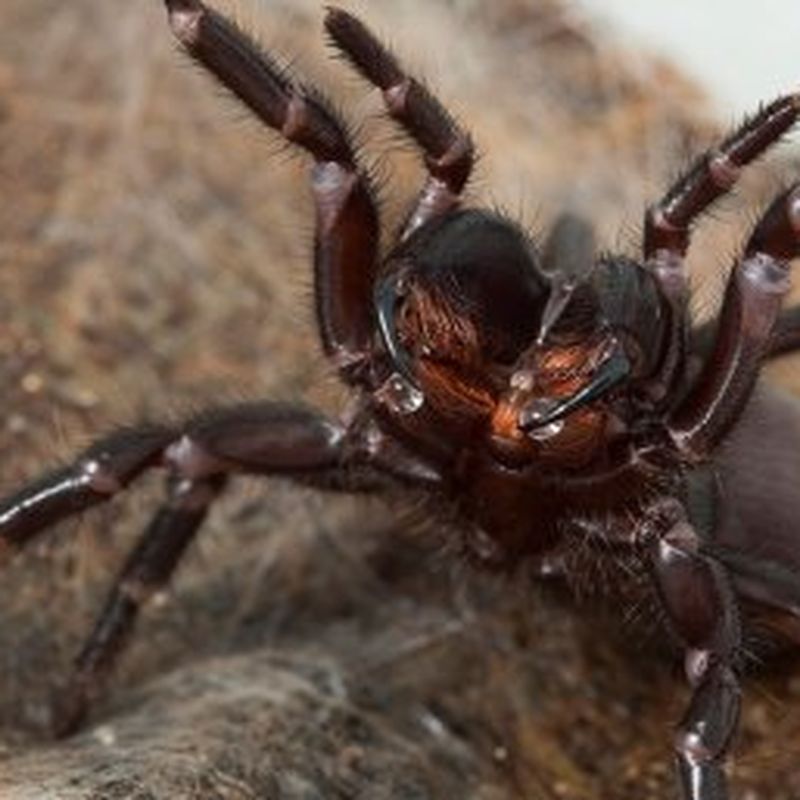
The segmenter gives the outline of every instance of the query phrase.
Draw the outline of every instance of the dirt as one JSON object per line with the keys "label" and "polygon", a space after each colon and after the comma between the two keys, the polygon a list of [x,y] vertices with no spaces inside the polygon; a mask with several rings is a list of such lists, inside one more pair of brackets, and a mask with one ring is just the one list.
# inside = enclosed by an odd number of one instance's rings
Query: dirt
{"label": "dirt", "polygon": [[[536,586],[478,575],[443,554],[413,508],[315,494],[280,482],[242,481],[221,500],[169,592],[144,613],[134,644],[84,731],[64,742],[47,739],[52,693],[64,679],[117,568],[159,498],[157,474],[102,509],[60,526],[4,569],[0,599],[0,797],[26,798],[428,798],[625,800],[671,796],[670,740],[687,695],[673,661],[656,646],[662,637],[648,609],[583,607]],[[158,2],[113,4],[97,0],[3,0],[0,16],[0,374],[7,405],[0,429],[3,489],[9,491],[117,424],[139,419],[179,419],[198,407],[252,397],[301,399],[340,411],[345,396],[320,356],[309,303],[312,214],[303,158],[294,158],[175,51]],[[720,132],[701,92],[669,64],[605,41],[555,1],[352,3],[473,130],[484,155],[471,193],[475,202],[501,205],[539,232],[564,204],[581,209],[597,223],[602,246],[635,255],[643,208],[698,149]],[[237,5],[243,24],[333,95],[351,119],[364,120],[361,136],[386,175],[384,214],[390,228],[421,178],[415,155],[382,118],[380,102],[324,47],[321,5],[309,0]],[[730,771],[741,798],[770,800],[800,796],[800,673],[788,667],[748,678],[744,716]],[[712,310],[725,269],[756,209],[800,164],[797,148],[787,148],[745,178],[743,190],[699,232],[690,262],[698,283],[698,319]],[[790,358],[767,377],[800,389]]]}

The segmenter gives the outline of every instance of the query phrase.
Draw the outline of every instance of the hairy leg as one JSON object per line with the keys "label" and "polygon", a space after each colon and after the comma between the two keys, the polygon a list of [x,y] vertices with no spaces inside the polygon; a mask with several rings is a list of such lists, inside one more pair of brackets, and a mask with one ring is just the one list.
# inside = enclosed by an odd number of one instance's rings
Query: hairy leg
{"label": "hairy leg", "polygon": [[206,516],[210,505],[223,487],[224,478],[216,476],[205,480],[170,479],[168,486],[167,498],[155,515],[117,576],[102,612],[75,662],[75,667],[66,691],[59,697],[55,711],[54,731],[57,736],[65,736],[75,731],[83,722],[93,700],[101,694],[107,680],[130,638],[141,606],[167,584]]}
{"label": "hairy leg", "polygon": [[229,475],[239,473],[283,476],[305,485],[349,491],[378,491],[389,483],[430,486],[440,481],[436,469],[416,459],[368,423],[355,422],[349,429],[305,408],[271,403],[257,403],[207,411],[181,426],[131,428],[100,440],[65,468],[49,474],[0,503],[0,549],[11,553],[57,522],[113,497],[146,470],[161,466],[168,471],[167,498],[150,523],[116,579],[104,609],[78,659],[75,672],[57,716],[56,727],[60,734],[72,732],[85,716],[89,703],[100,691],[129,638],[141,605],[168,581]]}
{"label": "hairy leg", "polygon": [[474,148],[470,138],[441,104],[423,85],[408,75],[390,51],[354,16],[338,8],[330,8],[324,25],[333,41],[363,77],[381,90],[389,113],[406,131],[422,150],[429,176],[403,228],[401,240],[428,221],[456,207],[471,173],[475,158]]}
{"label": "hairy leg", "polygon": [[318,93],[304,88],[231,22],[198,0],[165,0],[173,33],[187,52],[257,115],[262,122],[279,132],[286,140],[306,150],[315,160],[311,180],[317,214],[315,252],[315,290],[317,318],[324,348],[346,381],[357,384],[365,382],[373,329],[372,288],[377,267],[379,236],[379,218],[369,178],[357,164],[357,153],[345,127]]}
{"label": "hairy leg", "polygon": [[679,504],[674,503],[675,511],[664,532],[653,539],[651,554],[655,584],[670,626],[685,648],[685,671],[692,690],[691,700],[682,720],[675,741],[675,754],[682,800],[725,800],[728,795],[723,766],[738,721],[740,706],[740,689],[736,666],[741,638],[739,614],[728,576],[723,567],[703,553],[701,537]]}
{"label": "hairy leg", "polygon": [[[767,349],[764,355],[765,359],[771,359],[794,354],[800,349],[800,306],[794,306],[781,312],[776,323]],[[717,320],[712,320],[697,328],[692,333],[692,340],[693,352],[706,357],[712,348],[717,328]]]}
{"label": "hairy leg", "polygon": [[717,147],[701,156],[669,189],[661,200],[648,209],[645,220],[644,254],[647,259],[658,258],[660,253],[683,257],[688,249],[692,224],[715,200],[732,189],[742,168],[756,159],[779,140],[800,117],[800,93],[778,98],[749,118]]}
{"label": "hairy leg", "polygon": [[800,116],[800,94],[779,98],[748,119],[716,148],[704,154],[675,182],[658,202],[646,211],[643,243],[645,258],[670,305],[671,321],[670,345],[659,376],[665,395],[684,372],[688,329],[688,288],[684,257],[689,246],[692,224],[716,199],[730,191],[738,178],[741,168],[752,162],[779,140]]}
{"label": "hairy leg", "polygon": [[800,306],[795,306],[782,312],[778,319],[766,354],[768,358],[791,354],[800,350]]}
{"label": "hairy leg", "polygon": [[744,256],[736,265],[729,278],[714,344],[697,381],[668,420],[669,433],[689,458],[704,459],[727,432],[738,417],[752,390],[762,361],[768,352],[779,317],[783,299],[790,288],[789,261],[800,254],[800,184],[777,198],[756,227],[746,247]]}
{"label": "hairy leg", "polygon": [[166,426],[138,426],[117,431],[97,441],[66,467],[47,473],[15,493],[0,501],[0,555],[7,559],[24,546],[36,535],[61,520],[104,502],[123,490],[144,471],[160,464],[164,450],[175,434]]}

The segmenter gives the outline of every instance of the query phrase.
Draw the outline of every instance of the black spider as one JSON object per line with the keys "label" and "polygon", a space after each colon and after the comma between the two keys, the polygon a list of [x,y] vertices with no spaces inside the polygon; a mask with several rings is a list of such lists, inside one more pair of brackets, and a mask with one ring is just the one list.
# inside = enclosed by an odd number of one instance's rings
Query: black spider
{"label": "black spider", "polygon": [[773,391],[751,394],[763,358],[800,347],[800,313],[778,314],[789,287],[789,262],[800,249],[800,186],[781,194],[763,215],[731,272],[716,329],[692,332],[684,260],[694,220],[734,184],[739,172],[785,133],[800,115],[800,94],[773,101],[693,165],[646,214],[643,261],[596,256],[590,225],[571,214],[560,216],[540,251],[523,230],[491,212],[462,208],[461,197],[475,161],[471,138],[356,18],[331,8],[324,24],[334,44],[369,82],[381,89],[390,114],[421,148],[429,176],[387,255],[378,254],[380,226],[370,180],[342,123],[317,93],[301,86],[225,19],[196,0],[166,0],[171,27],[184,48],[268,125],[314,157],[311,179],[317,219],[314,262],[317,318],[324,350],[355,397],[346,421],[329,420],[311,409],[266,402],[215,409],[178,426],[133,427],[96,442],[69,466],[45,476],[0,504],[0,548],[15,551],[56,521],[111,498],[149,468],[166,468],[168,495],[116,580],[104,611],[79,657],[60,730],[76,728],[128,639],[141,603],[168,580],[230,474],[280,474],[319,488],[374,492],[396,484],[421,489],[459,518],[463,548],[476,562],[499,571],[565,555],[576,542],[605,558],[611,545],[642,556],[672,631],[683,646],[692,698],[675,743],[683,798],[717,800],[726,796],[723,762],[738,718],[741,629],[755,611],[800,640],[800,505],[795,481],[800,472],[800,408]]}

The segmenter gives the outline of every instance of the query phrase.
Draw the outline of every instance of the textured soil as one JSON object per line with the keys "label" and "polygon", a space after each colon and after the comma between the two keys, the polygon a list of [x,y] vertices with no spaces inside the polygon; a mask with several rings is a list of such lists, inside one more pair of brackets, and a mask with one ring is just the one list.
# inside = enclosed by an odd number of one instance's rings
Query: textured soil
{"label": "textured soil", "polygon": [[[649,609],[612,606],[606,613],[529,585],[474,574],[443,553],[413,508],[314,494],[280,482],[242,481],[221,500],[169,592],[148,608],[130,652],[83,732],[64,742],[47,739],[52,693],[63,679],[112,578],[161,492],[157,474],[102,509],[60,526],[4,569],[0,593],[0,797],[13,799],[426,798],[626,800],[671,797],[670,738],[686,697],[679,671],[658,645],[663,637]],[[0,16],[0,372],[6,412],[0,420],[1,486],[9,491],[117,424],[139,419],[179,419],[198,407],[258,396],[307,400],[336,412],[345,398],[319,354],[309,302],[312,214],[303,159],[293,157],[175,51],[158,2],[109,3],[104,0],[3,0]],[[578,207],[595,220],[603,246],[635,256],[642,210],[692,154],[719,133],[700,92],[674,68],[618,42],[607,42],[550,0],[381,1],[359,9],[471,128],[484,154],[472,192],[476,202],[500,205],[540,232],[561,206]],[[380,100],[331,57],[321,37],[322,4],[306,0],[237,5],[241,22],[332,94],[350,118],[364,120],[361,136],[386,177],[384,218],[396,220],[421,177],[413,152],[382,119]],[[768,800],[800,797],[800,670],[789,663],[748,678],[745,711],[731,771],[741,798]],[[742,192],[709,219],[692,252],[700,318],[713,310],[723,273],[756,209],[799,168],[797,148],[786,147],[745,179]],[[771,369],[766,379],[800,387],[791,358]]]}

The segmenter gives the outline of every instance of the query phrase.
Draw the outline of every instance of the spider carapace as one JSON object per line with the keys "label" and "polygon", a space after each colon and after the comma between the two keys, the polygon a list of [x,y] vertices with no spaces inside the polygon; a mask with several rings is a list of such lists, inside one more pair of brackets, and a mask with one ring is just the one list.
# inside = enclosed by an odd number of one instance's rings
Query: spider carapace
{"label": "spider carapace", "polygon": [[800,406],[767,386],[752,394],[761,364],[769,355],[800,349],[800,310],[780,311],[789,287],[789,262],[800,254],[800,186],[789,187],[762,215],[730,272],[720,314],[712,327],[692,328],[685,258],[695,221],[737,181],[739,171],[781,138],[800,117],[800,94],[787,95],[765,106],[694,164],[646,212],[641,260],[597,254],[590,225],[572,212],[560,216],[538,246],[520,227],[496,213],[464,207],[463,194],[475,162],[471,138],[425,87],[411,76],[361,21],[339,9],[328,9],[325,26],[334,46],[382,95],[389,113],[421,151],[428,176],[386,255],[379,253],[381,226],[371,178],[347,129],[317,91],[308,89],[230,22],[198,0],[165,0],[170,24],[183,49],[266,124],[312,157],[311,188],[316,211],[314,262],[315,310],[323,349],[354,397],[341,421],[305,407],[265,401],[212,409],[177,425],[137,425],[101,438],[66,467],[52,471],[0,502],[0,553],[14,551],[60,520],[113,497],[148,469],[167,472],[166,498],[118,575],[101,616],[79,656],[59,719],[61,733],[76,729],[124,648],[144,600],[168,581],[228,478],[238,473],[278,475],[327,490],[375,492],[399,485],[429,495],[455,525],[465,552],[482,565],[505,571],[549,555],[551,567],[574,542],[599,561],[620,548],[635,554],[684,657],[692,696],[673,748],[684,800],[720,800],[727,795],[724,765],[739,714],[743,631],[752,610],[763,612],[800,643],[800,497]]}

